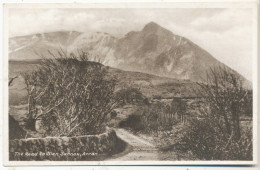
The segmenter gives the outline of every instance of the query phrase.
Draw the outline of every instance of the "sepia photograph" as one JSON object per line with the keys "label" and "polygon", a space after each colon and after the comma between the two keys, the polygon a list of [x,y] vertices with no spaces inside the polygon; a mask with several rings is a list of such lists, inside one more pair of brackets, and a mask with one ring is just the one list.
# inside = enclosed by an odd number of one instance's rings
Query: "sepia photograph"
{"label": "sepia photograph", "polygon": [[180,3],[122,3],[42,4],[4,4],[4,56],[7,80],[4,113],[4,158],[7,165],[17,164],[22,165],[67,165],[102,164],[115,165],[128,164],[132,165],[151,164],[218,164],[249,165],[256,163],[256,132],[257,128],[256,105],[256,65],[257,3],[241,3],[229,5],[208,4],[194,5],[190,2],[186,4]]}

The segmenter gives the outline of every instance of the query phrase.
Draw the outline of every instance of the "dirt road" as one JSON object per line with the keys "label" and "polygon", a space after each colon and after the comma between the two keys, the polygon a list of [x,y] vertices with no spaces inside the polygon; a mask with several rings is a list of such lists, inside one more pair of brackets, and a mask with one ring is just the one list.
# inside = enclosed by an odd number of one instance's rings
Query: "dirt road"
{"label": "dirt road", "polygon": [[145,140],[145,139],[135,135],[132,133],[124,129],[118,128],[120,129],[115,129],[116,131],[117,136],[123,140],[130,145],[131,149],[128,149],[128,152],[122,155],[123,154],[121,154],[110,159],[107,161],[123,161],[142,160],[158,160],[158,151],[154,144],[153,144],[147,140]]}

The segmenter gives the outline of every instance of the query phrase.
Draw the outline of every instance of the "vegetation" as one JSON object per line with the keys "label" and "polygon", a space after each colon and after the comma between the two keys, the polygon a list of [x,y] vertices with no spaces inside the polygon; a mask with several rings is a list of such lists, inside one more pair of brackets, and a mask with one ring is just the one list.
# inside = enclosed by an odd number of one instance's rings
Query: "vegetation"
{"label": "vegetation", "polygon": [[200,88],[198,91],[199,95],[203,96],[204,101],[207,105],[204,109],[200,111],[199,119],[193,119],[190,123],[185,134],[182,139],[183,145],[187,150],[191,150],[199,159],[214,160],[252,160],[252,128],[246,128],[242,130],[240,117],[243,115],[252,115],[252,113],[246,113],[251,110],[247,108],[252,106],[252,97],[250,94],[250,90],[244,88],[241,80],[237,74],[222,67],[212,68],[208,74],[207,79],[207,83],[199,83]]}
{"label": "vegetation", "polygon": [[[183,159],[215,160],[252,160],[252,90],[245,88],[240,76],[235,72],[223,67],[212,68],[208,74],[206,80],[202,83],[186,85],[182,82],[178,83],[172,82],[161,87],[157,84],[153,86],[147,83],[134,85],[134,83],[127,87],[128,79],[135,81],[146,78],[144,77],[136,79],[136,74],[131,75],[128,73],[112,70],[108,75],[105,67],[98,63],[89,62],[87,53],[82,54],[79,58],[74,56],[67,56],[61,53],[60,59],[55,58],[42,60],[40,65],[37,69],[24,74],[24,79],[27,86],[28,100],[28,113],[27,125],[34,128],[36,119],[42,118],[45,128],[45,136],[70,136],[99,133],[103,130],[108,115],[114,119],[115,125],[120,121],[119,126],[130,129],[135,132],[144,133],[154,137],[154,139],[161,149],[166,152],[174,151],[180,153],[188,153],[188,157]],[[120,84],[115,88],[116,82],[111,78],[116,76],[121,80]],[[195,89],[190,97],[185,94],[189,88]],[[113,109],[117,106],[120,106],[119,111]],[[125,114],[130,114],[125,120]],[[155,80],[161,82],[163,79]],[[114,89],[120,89],[115,92]],[[177,95],[182,97],[173,97]]]}
{"label": "vegetation", "polygon": [[139,107],[136,112],[129,116],[126,120],[121,122],[120,126],[123,127],[127,127],[131,129],[136,132],[140,131],[146,133],[156,133],[159,131],[171,130],[176,123],[183,123],[185,122],[185,118],[187,106],[185,102],[182,99],[178,98],[172,101],[172,103],[168,104],[162,102],[154,103],[150,105],[142,106]]}
{"label": "vegetation", "polygon": [[198,120],[194,119],[189,125],[184,132],[184,136],[182,133],[182,138],[179,144],[183,145],[178,149],[185,151],[191,151],[198,159],[203,160],[252,160],[252,153],[253,149],[252,144],[252,128],[246,127],[242,134],[240,139],[236,139],[234,135],[228,135],[227,132],[222,131],[221,127],[219,127],[218,121],[214,118],[210,117],[204,118],[206,119]]}
{"label": "vegetation", "polygon": [[143,105],[143,103],[147,104],[150,102],[146,100],[148,100],[142,93],[138,88],[129,87],[127,88],[123,88],[119,90],[115,93],[115,98],[118,102],[120,105],[133,104],[142,103]]}
{"label": "vegetation", "polygon": [[186,100],[181,98],[173,98],[172,102],[153,102],[148,105],[139,107],[136,112],[128,116],[126,120],[121,122],[119,126],[128,128],[135,132],[139,132],[153,135],[155,139],[159,142],[163,151],[169,151],[172,149],[182,151],[182,153],[187,153],[194,158],[201,160],[252,160],[252,130],[251,125],[242,125],[241,117],[245,117],[252,118],[252,91],[244,87],[243,83],[238,74],[224,67],[217,67],[212,69],[207,75],[207,80],[202,83],[199,83],[195,91],[199,99],[195,104],[195,108],[187,104]]}
{"label": "vegetation", "polygon": [[[9,125],[9,140],[18,139],[20,139],[26,137],[27,134],[25,130],[19,126],[18,120],[17,122],[13,117],[14,116],[9,115],[9,121],[8,119]],[[11,78],[8,83],[8,86],[12,86],[12,84],[14,80],[15,79],[19,76],[14,76],[16,77]]]}
{"label": "vegetation", "polygon": [[45,128],[45,135],[58,136],[71,136],[89,134],[98,133],[103,130],[103,126],[108,114],[110,114],[116,105],[116,103],[113,99],[113,94],[116,82],[106,76],[106,71],[100,63],[88,62],[88,53],[82,53],[78,58],[74,55],[67,56],[65,53],[59,53],[59,58],[56,58],[51,52],[50,54],[54,57],[51,59],[43,59],[39,68],[31,73],[24,74],[24,79],[27,87],[28,97],[28,112],[29,114],[27,123],[34,127],[35,122],[40,116],[42,120]]}

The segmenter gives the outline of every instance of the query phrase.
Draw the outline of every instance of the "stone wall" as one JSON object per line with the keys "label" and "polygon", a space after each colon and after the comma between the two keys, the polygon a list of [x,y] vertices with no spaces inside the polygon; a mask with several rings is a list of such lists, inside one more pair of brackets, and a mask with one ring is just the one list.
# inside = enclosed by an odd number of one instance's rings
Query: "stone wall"
{"label": "stone wall", "polygon": [[9,141],[9,157],[10,161],[15,160],[26,160],[24,161],[33,160],[46,160],[55,161],[78,160],[102,160],[106,156],[123,151],[125,146],[125,143],[117,137],[115,131],[111,129],[107,129],[105,133],[97,135],[91,135],[72,137],[56,137],[38,138],[18,139]]}

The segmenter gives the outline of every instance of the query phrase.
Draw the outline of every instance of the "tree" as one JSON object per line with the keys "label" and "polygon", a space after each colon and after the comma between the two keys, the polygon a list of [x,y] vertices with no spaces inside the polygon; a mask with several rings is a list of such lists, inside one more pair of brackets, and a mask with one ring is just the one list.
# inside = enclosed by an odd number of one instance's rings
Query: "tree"
{"label": "tree", "polygon": [[118,102],[119,103],[123,105],[127,104],[131,104],[136,103],[144,102],[145,98],[141,91],[140,90],[136,88],[129,87],[127,88],[122,89],[118,90],[115,94],[115,97]]}
{"label": "tree", "polygon": [[243,81],[240,75],[234,71],[226,67],[217,67],[211,68],[207,75],[206,83],[198,83],[199,87],[199,95],[202,96],[206,103],[207,103],[211,113],[207,113],[207,116],[215,117],[218,121],[218,125],[222,131],[227,133],[228,136],[233,135],[235,139],[239,140],[241,136],[240,122],[240,118],[241,114],[246,114],[245,111],[248,110],[244,107],[253,107],[247,104],[252,96],[250,96],[250,91],[243,86]]}
{"label": "tree", "polygon": [[61,58],[57,58],[51,52],[50,54],[54,57],[50,59],[44,58],[36,71],[24,75],[28,93],[29,117],[34,120],[41,116],[46,128],[46,135],[57,136],[68,136],[81,135],[100,132],[101,128],[105,121],[107,116],[115,107],[116,103],[113,99],[113,94],[116,82],[112,79],[108,78],[106,70],[100,63],[90,62],[88,61],[88,53],[82,53],[78,58],[74,55],[67,56],[65,53],[59,53]]}
{"label": "tree", "polygon": [[251,127],[244,127],[241,131],[240,120],[240,116],[251,110],[252,104],[250,104],[252,97],[250,90],[249,90],[243,86],[243,80],[240,75],[228,68],[224,67],[213,67],[207,75],[206,82],[198,83],[197,94],[202,97],[202,99],[205,104],[199,110],[199,116],[191,120],[185,128],[181,142],[182,150],[189,150],[200,159],[213,160],[252,160],[253,155],[252,154],[253,147],[252,146],[252,131]]}
{"label": "tree", "polygon": [[182,100],[184,99],[178,98],[174,98],[171,104],[172,110],[174,111],[176,118],[176,120],[178,120],[177,116],[181,117],[180,118],[180,121],[183,123],[185,123],[185,117],[187,109],[187,105],[185,101]]}

